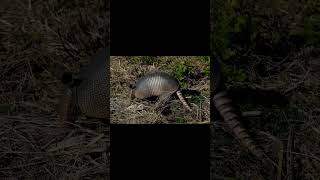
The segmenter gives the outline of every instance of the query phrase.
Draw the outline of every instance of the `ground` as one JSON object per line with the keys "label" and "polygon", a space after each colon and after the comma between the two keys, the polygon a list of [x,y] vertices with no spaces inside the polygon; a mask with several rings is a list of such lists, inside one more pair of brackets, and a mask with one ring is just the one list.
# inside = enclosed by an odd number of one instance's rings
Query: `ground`
{"label": "ground", "polygon": [[61,81],[57,80],[51,72],[53,65],[58,64],[63,65],[68,71],[77,72],[82,64],[88,63],[88,57],[101,47],[109,46],[109,21],[106,1],[29,1],[3,0],[0,7],[0,50],[0,123],[1,138],[0,143],[0,180],[6,177],[14,179],[78,179],[82,178],[95,179],[108,179],[109,159],[109,126],[100,120],[91,119],[87,121],[85,117],[80,117],[71,129],[61,129],[57,123],[57,116],[55,110],[59,95],[63,87]]}

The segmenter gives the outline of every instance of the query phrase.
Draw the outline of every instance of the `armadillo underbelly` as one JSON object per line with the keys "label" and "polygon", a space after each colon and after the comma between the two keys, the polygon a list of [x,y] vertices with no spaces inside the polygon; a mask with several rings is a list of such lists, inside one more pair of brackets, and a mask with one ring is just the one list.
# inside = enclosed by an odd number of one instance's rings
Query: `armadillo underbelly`
{"label": "armadillo underbelly", "polygon": [[180,91],[179,92],[180,86],[178,80],[166,73],[162,72],[155,72],[146,75],[139,79],[135,85],[135,87],[133,90],[133,95],[138,98],[143,99],[154,96],[169,95],[176,93],[178,97],[184,106],[190,111],[192,111],[190,107],[186,101],[185,100]]}

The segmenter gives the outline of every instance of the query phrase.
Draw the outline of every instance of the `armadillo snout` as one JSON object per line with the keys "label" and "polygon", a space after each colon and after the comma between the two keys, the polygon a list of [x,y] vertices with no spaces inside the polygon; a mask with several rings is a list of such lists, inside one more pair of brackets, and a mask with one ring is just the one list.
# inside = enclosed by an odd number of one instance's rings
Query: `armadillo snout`
{"label": "armadillo snout", "polygon": [[142,91],[137,90],[133,90],[133,93],[134,97],[141,99],[147,98],[146,95],[147,94]]}

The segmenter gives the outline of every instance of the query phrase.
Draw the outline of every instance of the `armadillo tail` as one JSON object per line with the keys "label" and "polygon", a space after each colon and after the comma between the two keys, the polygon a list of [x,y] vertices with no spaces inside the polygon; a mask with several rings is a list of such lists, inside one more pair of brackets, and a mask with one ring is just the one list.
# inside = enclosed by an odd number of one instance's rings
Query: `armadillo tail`
{"label": "armadillo tail", "polygon": [[180,91],[178,90],[176,93],[178,97],[182,103],[188,110],[192,112],[192,110],[188,104]]}
{"label": "armadillo tail", "polygon": [[245,128],[243,128],[240,122],[240,117],[232,104],[232,102],[230,98],[228,98],[227,93],[224,91],[217,94],[213,97],[213,101],[215,106],[220,113],[226,123],[232,131],[233,132],[235,137],[239,140],[241,144],[247,148],[254,155],[260,158],[263,157],[263,152],[254,142]]}

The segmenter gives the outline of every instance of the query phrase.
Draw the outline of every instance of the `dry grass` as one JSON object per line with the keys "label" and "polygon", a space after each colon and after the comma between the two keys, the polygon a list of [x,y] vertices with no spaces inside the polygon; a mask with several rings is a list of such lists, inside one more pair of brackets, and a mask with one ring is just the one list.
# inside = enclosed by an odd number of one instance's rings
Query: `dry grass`
{"label": "dry grass", "polygon": [[[242,86],[263,89],[273,89],[281,92],[286,95],[289,101],[288,105],[284,107],[274,106],[267,106],[256,104],[246,104],[241,102],[237,102],[241,107],[241,111],[259,111],[263,113],[259,116],[255,117],[248,117],[243,120],[260,145],[271,159],[278,165],[274,167],[267,167],[259,160],[246,153],[245,149],[240,146],[237,141],[222,130],[224,126],[219,122],[214,123],[211,142],[211,160],[212,166],[211,174],[213,179],[226,179],[229,177],[240,177],[246,179],[289,179],[291,176],[298,179],[317,179],[320,175],[320,133],[320,125],[319,121],[320,117],[320,98],[319,94],[320,90],[320,60],[319,53],[307,54],[303,56],[297,56],[300,52],[295,52],[284,61],[278,64],[271,57],[252,55],[249,59],[249,69],[248,74],[252,79],[247,83],[243,83],[235,82],[228,84],[230,88]],[[255,68],[258,64],[269,69],[278,69],[267,75],[258,73]],[[305,47],[300,50],[305,52]],[[314,49],[313,53],[320,50]],[[271,101],[276,102],[277,98]]]}
{"label": "dry grass", "polygon": [[[192,77],[193,73],[197,71],[203,71],[204,67],[204,63],[201,63],[197,57],[157,57],[146,63],[146,57],[111,57],[111,96],[110,100],[111,106],[111,119],[112,123],[131,124],[137,124],[174,123],[209,123],[209,77],[202,77],[200,78]],[[156,70],[164,71],[170,74],[173,74],[174,70],[173,64],[184,62],[192,62],[195,71],[192,72],[188,82],[192,85],[187,88],[198,91],[202,94],[195,98],[201,99],[198,102],[193,100],[190,96],[186,96],[187,100],[190,104],[195,113],[191,113],[186,110],[179,101],[178,99],[173,99],[170,103],[166,105],[172,112],[168,114],[164,115],[161,110],[154,110],[154,103],[148,101],[135,99],[130,103],[130,90],[129,86],[133,84],[140,77],[144,74],[151,71]]]}
{"label": "dry grass", "polygon": [[[108,173],[110,156],[108,151],[109,137],[109,128],[100,121],[91,119],[79,122],[72,128],[66,129],[58,128],[56,115],[34,114],[22,114],[15,116],[0,116],[1,126],[0,125],[1,138],[1,145],[0,152],[1,156],[0,177],[14,177],[18,179],[74,179],[86,178],[93,179],[105,179]],[[95,128],[87,128],[91,126]]]}
{"label": "dry grass", "polygon": [[107,179],[109,164],[109,131],[109,127],[102,122],[97,120],[88,121],[79,119],[72,129],[61,129],[56,123],[56,114],[54,108],[57,103],[57,98],[61,92],[62,85],[51,73],[52,64],[63,64],[69,71],[77,71],[82,63],[88,61],[86,57],[92,54],[100,47],[108,45],[109,19],[106,10],[106,1],[58,1],[54,0],[46,1],[20,1],[16,0],[10,1],[6,0],[1,2],[0,13],[0,80],[0,130],[1,134],[0,147],[0,178],[9,177],[20,179],[78,179],[82,178],[99,179]]}

